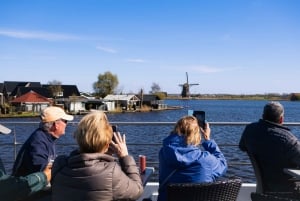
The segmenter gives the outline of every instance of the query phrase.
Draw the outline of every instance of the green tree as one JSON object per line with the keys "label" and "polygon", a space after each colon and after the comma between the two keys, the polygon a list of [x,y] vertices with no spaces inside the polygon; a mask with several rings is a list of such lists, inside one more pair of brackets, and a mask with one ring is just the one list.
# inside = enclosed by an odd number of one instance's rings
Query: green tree
{"label": "green tree", "polygon": [[113,94],[114,90],[115,90],[119,83],[117,75],[114,75],[110,72],[108,71],[103,74],[99,74],[98,77],[98,81],[93,84],[93,87],[97,96],[104,98],[106,95],[110,94]]}
{"label": "green tree", "polygon": [[293,101],[300,101],[300,94],[298,93],[292,93],[290,96],[290,100]]}
{"label": "green tree", "polygon": [[167,95],[167,93],[165,92],[156,92],[155,95],[160,99],[158,100],[162,100],[166,99]]}

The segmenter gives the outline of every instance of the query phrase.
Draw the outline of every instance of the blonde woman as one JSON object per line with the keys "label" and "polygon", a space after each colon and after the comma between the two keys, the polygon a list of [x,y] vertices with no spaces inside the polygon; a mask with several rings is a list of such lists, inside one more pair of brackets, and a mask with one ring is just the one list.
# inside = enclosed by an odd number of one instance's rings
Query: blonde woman
{"label": "blonde woman", "polygon": [[[61,201],[65,200],[80,201],[86,200],[93,201],[105,201],[125,199],[133,200],[137,200],[143,192],[143,188],[140,175],[134,159],[128,153],[126,142],[125,135],[121,136],[120,133],[114,133],[105,113],[98,111],[94,111],[83,117],[79,124],[74,136],[79,146],[79,150],[73,151],[68,157],[64,156],[57,157],[53,165],[52,174],[52,201]],[[114,154],[118,156],[118,161],[112,156],[106,153],[110,149]],[[114,134],[114,140],[112,140]]]}
{"label": "blonde woman", "polygon": [[[197,119],[193,116],[183,116],[176,124],[170,135],[163,140],[163,146],[159,153],[159,192],[158,201],[163,201],[167,200],[166,193],[166,187],[168,183],[193,183],[210,182],[214,181],[219,177],[225,174],[227,167],[227,163],[225,158],[215,141],[210,138],[211,131],[208,123],[205,123],[205,130],[199,127]],[[200,149],[201,137],[201,132],[204,139],[202,143],[203,150]]]}

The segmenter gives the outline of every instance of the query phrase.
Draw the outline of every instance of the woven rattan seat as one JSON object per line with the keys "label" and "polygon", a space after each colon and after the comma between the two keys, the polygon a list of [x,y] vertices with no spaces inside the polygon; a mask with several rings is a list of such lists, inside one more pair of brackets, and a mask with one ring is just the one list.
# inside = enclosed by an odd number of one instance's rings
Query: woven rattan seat
{"label": "woven rattan seat", "polygon": [[251,193],[251,200],[254,201],[300,201],[300,194],[296,193],[286,192],[273,192],[262,194],[264,193],[258,193],[255,192]]}
{"label": "woven rattan seat", "polygon": [[175,183],[167,185],[167,200],[170,201],[236,201],[242,183],[241,179],[237,178],[235,179],[231,179],[213,182],[207,183]]}

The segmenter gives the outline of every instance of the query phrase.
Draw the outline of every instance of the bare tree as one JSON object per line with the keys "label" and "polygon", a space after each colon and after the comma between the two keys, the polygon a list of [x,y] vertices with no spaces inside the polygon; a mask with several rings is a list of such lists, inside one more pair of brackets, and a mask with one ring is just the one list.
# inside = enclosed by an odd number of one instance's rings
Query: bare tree
{"label": "bare tree", "polygon": [[52,80],[54,81],[49,81],[48,83],[49,87],[48,88],[51,93],[51,94],[54,99],[54,104],[56,104],[56,98],[60,96],[62,96],[63,90],[61,84],[62,86],[62,82],[57,80]]}
{"label": "bare tree", "polygon": [[150,93],[153,94],[154,94],[161,91],[161,89],[158,83],[153,82],[152,84]]}

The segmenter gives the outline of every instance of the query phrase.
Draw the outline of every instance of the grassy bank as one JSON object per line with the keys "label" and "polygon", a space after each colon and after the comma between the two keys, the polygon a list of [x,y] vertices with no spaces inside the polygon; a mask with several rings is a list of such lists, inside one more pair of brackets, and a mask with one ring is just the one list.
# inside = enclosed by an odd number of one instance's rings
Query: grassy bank
{"label": "grassy bank", "polygon": [[11,112],[13,113],[5,114],[0,114],[0,118],[3,117],[1,118],[18,117],[20,118],[25,117],[23,118],[28,117],[37,117],[41,114],[37,112]]}

